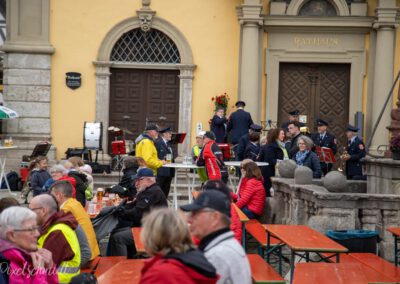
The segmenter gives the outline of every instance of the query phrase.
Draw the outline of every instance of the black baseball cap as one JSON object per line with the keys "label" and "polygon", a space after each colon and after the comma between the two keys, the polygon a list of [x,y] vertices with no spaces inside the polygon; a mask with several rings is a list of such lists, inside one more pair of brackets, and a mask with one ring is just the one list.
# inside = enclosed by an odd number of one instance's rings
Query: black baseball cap
{"label": "black baseball cap", "polygon": [[208,208],[213,209],[231,218],[231,204],[226,194],[222,193],[221,191],[213,190],[208,190],[201,193],[198,198],[193,201],[193,203],[181,206],[180,209],[187,212],[200,210],[201,209]]}
{"label": "black baseball cap", "polygon": [[146,131],[150,130],[154,130],[159,131],[159,130],[156,124],[152,123],[150,123],[146,125],[145,130]]}
{"label": "black baseball cap", "polygon": [[329,125],[328,122],[322,119],[317,119],[317,121],[316,121],[318,126],[328,126]]}

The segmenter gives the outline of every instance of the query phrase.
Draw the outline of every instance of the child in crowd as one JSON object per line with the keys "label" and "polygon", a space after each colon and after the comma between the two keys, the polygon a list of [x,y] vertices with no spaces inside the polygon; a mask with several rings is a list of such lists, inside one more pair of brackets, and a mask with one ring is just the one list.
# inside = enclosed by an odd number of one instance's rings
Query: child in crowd
{"label": "child in crowd", "polygon": [[46,192],[47,191],[43,188],[47,180],[51,178],[51,177],[47,170],[48,165],[48,161],[47,157],[43,156],[38,156],[38,157],[34,159],[31,163],[29,168],[30,172],[30,188],[33,192],[33,196],[37,196],[38,195]]}

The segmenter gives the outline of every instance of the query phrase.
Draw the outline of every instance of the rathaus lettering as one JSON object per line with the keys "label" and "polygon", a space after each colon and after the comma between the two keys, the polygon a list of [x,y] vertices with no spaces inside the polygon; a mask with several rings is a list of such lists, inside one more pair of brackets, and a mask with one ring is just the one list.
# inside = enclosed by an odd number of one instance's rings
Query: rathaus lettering
{"label": "rathaus lettering", "polygon": [[296,47],[309,46],[326,46],[330,47],[333,46],[337,46],[339,43],[339,39],[337,38],[319,37],[315,37],[305,38],[295,37],[294,39],[294,43]]}

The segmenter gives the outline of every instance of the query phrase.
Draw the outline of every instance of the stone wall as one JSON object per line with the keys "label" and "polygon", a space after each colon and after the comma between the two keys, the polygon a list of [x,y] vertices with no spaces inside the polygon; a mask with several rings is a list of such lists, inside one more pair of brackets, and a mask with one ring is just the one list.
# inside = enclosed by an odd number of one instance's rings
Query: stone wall
{"label": "stone wall", "polygon": [[[4,97],[5,105],[18,112],[20,115],[19,119],[7,120],[3,125],[5,134],[13,138],[14,143],[18,148],[6,152],[7,162],[7,168],[12,169],[17,169],[23,155],[30,155],[34,147],[39,141],[51,141],[50,108],[51,95],[50,92],[50,77],[51,55],[36,54],[6,53],[4,63]],[[54,159],[54,149],[49,154],[49,159]]]}
{"label": "stone wall", "polygon": [[[275,189],[274,204],[272,211],[274,223],[281,224],[302,224],[307,225],[323,233],[329,230],[343,230],[354,229],[377,230],[382,240],[379,244],[380,255],[386,259],[393,261],[393,236],[385,230],[390,227],[400,226],[400,196],[389,194],[341,193],[332,193],[320,185],[315,184],[309,185],[296,185],[293,179],[273,178],[273,188]],[[365,186],[365,182],[361,182],[361,188]],[[356,188],[354,184],[349,188]]]}

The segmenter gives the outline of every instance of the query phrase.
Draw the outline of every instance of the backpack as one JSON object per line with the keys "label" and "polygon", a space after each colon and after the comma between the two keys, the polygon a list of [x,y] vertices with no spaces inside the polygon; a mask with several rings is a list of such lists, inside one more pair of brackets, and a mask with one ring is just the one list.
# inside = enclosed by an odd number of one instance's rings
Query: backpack
{"label": "backpack", "polygon": [[6,185],[5,179],[7,179],[9,186],[11,191],[20,191],[22,188],[22,186],[20,178],[17,173],[18,172],[12,171],[10,171],[3,179],[1,183],[1,189],[6,189],[7,187],[7,183]]}

